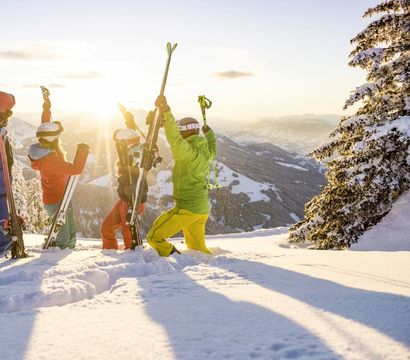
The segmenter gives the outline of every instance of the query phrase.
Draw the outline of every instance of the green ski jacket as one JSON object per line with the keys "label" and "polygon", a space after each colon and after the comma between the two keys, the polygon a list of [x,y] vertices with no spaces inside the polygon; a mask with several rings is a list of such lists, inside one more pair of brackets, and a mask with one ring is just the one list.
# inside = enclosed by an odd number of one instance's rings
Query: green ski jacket
{"label": "green ski jacket", "polygon": [[173,189],[173,196],[177,207],[190,211],[197,214],[209,214],[208,198],[207,179],[209,175],[209,161],[216,156],[216,140],[214,132],[211,130],[207,131],[204,137],[197,135],[190,136],[184,139],[181,135],[172,113],[169,111],[164,114],[165,121],[164,126],[167,139],[170,145],[175,162],[172,173]]}

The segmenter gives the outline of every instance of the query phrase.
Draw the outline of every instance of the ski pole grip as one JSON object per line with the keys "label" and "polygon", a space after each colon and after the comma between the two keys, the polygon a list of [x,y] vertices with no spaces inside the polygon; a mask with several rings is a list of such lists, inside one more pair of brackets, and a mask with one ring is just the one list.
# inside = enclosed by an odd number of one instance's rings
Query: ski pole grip
{"label": "ski pole grip", "polygon": [[200,106],[202,114],[204,124],[206,125],[206,109],[209,109],[212,105],[212,101],[207,98],[206,97],[205,95],[202,95],[198,96],[198,102]]}

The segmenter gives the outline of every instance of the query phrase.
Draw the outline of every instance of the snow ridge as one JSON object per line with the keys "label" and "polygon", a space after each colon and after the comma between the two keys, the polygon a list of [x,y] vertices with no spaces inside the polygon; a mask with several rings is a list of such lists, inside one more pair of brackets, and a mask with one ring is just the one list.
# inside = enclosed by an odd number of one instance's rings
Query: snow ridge
{"label": "snow ridge", "polygon": [[0,285],[3,291],[0,296],[0,313],[27,310],[42,307],[59,306],[85,299],[90,299],[99,294],[110,289],[120,277],[140,277],[152,274],[173,271],[171,264],[162,258],[152,249],[144,251],[124,252],[111,258],[105,255],[115,255],[115,251],[106,250],[86,259],[72,263],[64,264],[64,257],[74,254],[81,258],[81,250],[77,251],[63,250],[64,251],[30,249],[31,253],[40,252],[40,258],[32,261],[37,265],[28,268],[4,275],[0,279]]}

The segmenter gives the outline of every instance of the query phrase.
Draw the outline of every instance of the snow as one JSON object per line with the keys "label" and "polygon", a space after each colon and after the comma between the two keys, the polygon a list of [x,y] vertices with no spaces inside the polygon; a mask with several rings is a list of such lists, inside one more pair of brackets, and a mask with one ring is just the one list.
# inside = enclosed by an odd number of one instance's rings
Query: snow
{"label": "snow", "polygon": [[160,170],[155,177],[156,183],[154,186],[149,187],[149,189],[148,194],[153,196],[157,198],[158,199],[165,195],[172,195],[173,191],[172,178],[172,172],[169,170]]}
{"label": "snow", "polygon": [[276,161],[276,163],[282,166],[297,169],[295,170],[305,171],[309,171],[309,170],[303,167],[297,165],[286,163]]}
{"label": "snow", "polygon": [[376,140],[380,138],[381,137],[385,136],[394,129],[395,129],[399,132],[408,137],[410,136],[410,116],[402,116],[389,123],[376,127],[374,133],[369,139],[370,140]]}
{"label": "snow", "polygon": [[[269,202],[270,198],[262,191],[266,191],[270,189],[277,192],[275,185],[271,184],[258,182],[248,177],[233,170],[227,166],[222,163],[218,162],[217,166],[219,170],[219,181],[221,185],[226,187],[231,185],[232,181],[238,181],[239,183],[235,185],[232,185],[232,193],[237,194],[244,193],[249,196],[251,202],[262,201]],[[233,176],[234,173],[237,174],[237,177]]]}
{"label": "snow", "polygon": [[10,135],[14,143],[14,147],[20,148],[25,141],[36,139],[36,127],[35,127],[16,117],[11,117],[7,127]]}
{"label": "snow", "polygon": [[[410,225],[409,221],[410,207],[410,191],[406,191],[394,204],[391,211],[382,219],[380,223],[365,233],[359,238],[357,243],[352,245],[351,250],[364,251],[410,251]],[[407,231],[399,231],[402,229],[407,229]]]}
{"label": "snow", "polygon": [[88,183],[89,184],[102,187],[108,187],[112,186],[112,175],[110,174],[108,174],[97,178],[93,180]]}
{"label": "snow", "polygon": [[[258,182],[232,169],[220,162],[217,162],[216,165],[219,171],[219,181],[222,186],[227,187],[231,185],[234,181],[239,183],[232,186],[232,193],[237,194],[244,193],[249,196],[251,202],[260,201],[270,202],[270,198],[263,191],[271,190],[277,193],[278,191],[274,184],[264,183]],[[169,170],[160,170],[156,176],[156,184],[149,188],[149,194],[159,198],[165,195],[172,195],[172,172]],[[211,172],[211,179],[213,175]],[[236,177],[232,174],[238,175]]]}
{"label": "snow", "polygon": [[[290,245],[287,241],[287,228],[279,228],[248,233],[207,236],[207,243],[216,255],[212,256],[186,250],[180,239],[173,241],[184,253],[161,259],[152,249],[132,251],[100,250],[101,240],[82,239],[75,250],[41,250],[43,238],[38,235],[25,235],[30,258],[16,260],[0,259],[0,328],[1,358],[6,360],[23,359],[256,359],[408,359],[410,355],[410,267],[408,251],[315,251]],[[409,223],[403,219],[390,232],[409,234]],[[408,195],[397,204],[397,212],[410,204]],[[384,233],[372,234],[375,240],[383,240]]]}
{"label": "snow", "polygon": [[295,222],[299,222],[301,220],[294,212],[290,212],[289,215]]}

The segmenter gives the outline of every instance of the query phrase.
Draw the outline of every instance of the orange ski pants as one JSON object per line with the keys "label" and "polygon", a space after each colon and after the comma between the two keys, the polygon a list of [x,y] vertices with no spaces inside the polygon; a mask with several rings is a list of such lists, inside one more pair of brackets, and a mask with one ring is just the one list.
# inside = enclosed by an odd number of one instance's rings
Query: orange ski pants
{"label": "orange ski pants", "polygon": [[130,227],[126,223],[126,218],[128,207],[128,205],[125,201],[119,200],[114,206],[103,221],[101,229],[101,233],[103,244],[103,249],[118,249],[118,244],[117,240],[115,236],[115,231],[120,228],[122,232],[124,244],[126,249],[130,248],[132,240]]}

